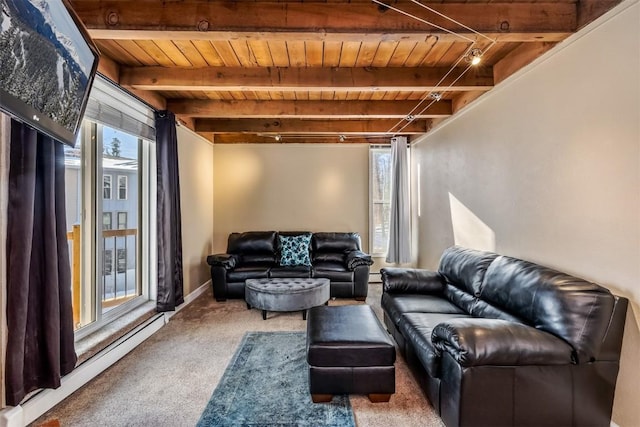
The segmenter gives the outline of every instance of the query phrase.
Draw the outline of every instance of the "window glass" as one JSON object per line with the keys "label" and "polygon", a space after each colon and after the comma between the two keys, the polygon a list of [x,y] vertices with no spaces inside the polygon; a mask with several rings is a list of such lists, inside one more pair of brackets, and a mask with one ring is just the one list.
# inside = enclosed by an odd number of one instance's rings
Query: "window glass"
{"label": "window glass", "polygon": [[370,223],[371,228],[370,233],[370,250],[371,254],[381,256],[386,255],[389,235],[390,209],[391,177],[391,151],[390,147],[371,147],[370,152]]}
{"label": "window glass", "polygon": [[116,265],[115,274],[103,275],[102,280],[104,291],[105,299],[101,305],[104,313],[128,301],[131,296],[141,295],[140,276],[138,269],[139,243],[139,233],[137,221],[140,213],[140,200],[138,188],[140,180],[139,157],[140,145],[143,141],[134,135],[105,125],[97,125],[98,138],[103,142],[103,153],[101,157],[101,165],[103,174],[116,177],[117,190],[117,197],[110,199],[103,199],[102,211],[117,211],[117,230],[103,230],[100,243],[104,248],[113,251],[116,258]]}

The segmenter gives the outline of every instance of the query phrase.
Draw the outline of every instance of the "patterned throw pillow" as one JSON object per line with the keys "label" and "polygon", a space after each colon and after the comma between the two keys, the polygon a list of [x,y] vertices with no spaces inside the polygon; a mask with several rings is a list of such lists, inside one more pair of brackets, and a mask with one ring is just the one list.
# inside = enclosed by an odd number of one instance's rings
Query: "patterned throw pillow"
{"label": "patterned throw pillow", "polygon": [[307,235],[287,236],[279,235],[279,241],[281,250],[280,263],[281,266],[311,266],[309,250],[311,235]]}

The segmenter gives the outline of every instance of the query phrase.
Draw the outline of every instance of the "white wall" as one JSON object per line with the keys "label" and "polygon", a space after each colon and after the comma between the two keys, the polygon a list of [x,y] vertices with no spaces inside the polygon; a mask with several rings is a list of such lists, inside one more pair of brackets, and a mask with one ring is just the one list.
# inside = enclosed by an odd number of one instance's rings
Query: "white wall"
{"label": "white wall", "polygon": [[207,256],[212,253],[213,227],[213,145],[205,139],[180,125],[177,129],[181,201],[183,253],[184,285],[184,294],[188,295],[210,279],[210,273],[205,261]]}
{"label": "white wall", "polygon": [[538,262],[600,283],[631,300],[613,415],[614,422],[621,426],[637,425],[640,419],[640,406],[636,397],[640,374],[637,356],[640,349],[640,5],[635,0],[627,1],[520,72],[483,97],[479,102],[413,146],[414,171],[421,165],[420,219],[416,216],[420,266],[434,268],[443,250],[456,242]]}
{"label": "white wall", "polygon": [[225,252],[229,233],[262,230],[291,231],[347,231],[358,232],[362,239],[363,248],[368,248],[368,146],[364,144],[353,145],[337,144],[239,144],[235,145],[214,145],[214,197],[215,201],[214,218],[214,247],[216,252]]}

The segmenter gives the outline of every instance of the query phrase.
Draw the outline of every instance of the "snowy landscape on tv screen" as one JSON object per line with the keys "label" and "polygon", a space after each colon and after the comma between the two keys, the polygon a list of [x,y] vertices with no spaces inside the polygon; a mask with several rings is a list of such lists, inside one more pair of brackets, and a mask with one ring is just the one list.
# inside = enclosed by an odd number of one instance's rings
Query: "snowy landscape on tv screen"
{"label": "snowy landscape on tv screen", "polygon": [[69,14],[61,0],[0,0],[0,89],[30,106],[70,132],[74,134],[80,121],[85,94],[91,82],[92,70],[96,57]]}

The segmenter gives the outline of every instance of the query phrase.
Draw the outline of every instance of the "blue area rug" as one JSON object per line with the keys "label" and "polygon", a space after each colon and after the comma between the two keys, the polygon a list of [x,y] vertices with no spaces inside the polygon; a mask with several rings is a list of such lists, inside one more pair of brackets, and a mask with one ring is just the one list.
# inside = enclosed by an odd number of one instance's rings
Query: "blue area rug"
{"label": "blue area rug", "polygon": [[245,336],[209,401],[197,425],[198,427],[217,426],[355,426],[352,409],[347,395],[336,395],[331,403],[313,403],[309,392],[308,377],[308,367],[306,359],[306,336],[304,332],[248,332]]}

